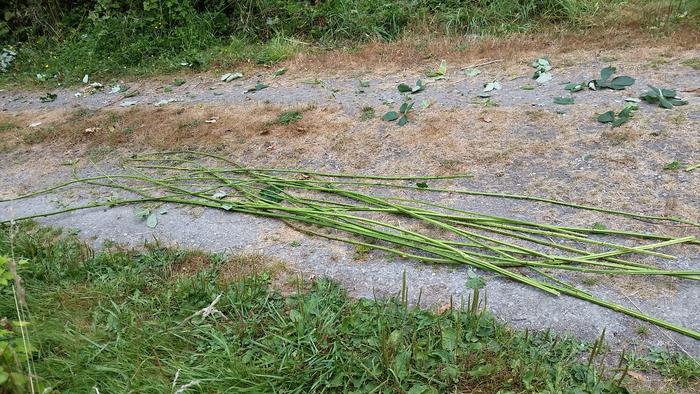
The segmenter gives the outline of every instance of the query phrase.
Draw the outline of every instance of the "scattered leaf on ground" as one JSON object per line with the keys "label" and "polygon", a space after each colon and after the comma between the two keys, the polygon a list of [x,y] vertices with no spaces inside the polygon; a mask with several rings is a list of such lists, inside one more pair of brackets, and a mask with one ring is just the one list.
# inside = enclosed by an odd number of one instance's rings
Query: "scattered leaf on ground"
{"label": "scattered leaf on ground", "polygon": [[554,103],[562,105],[569,105],[574,104],[574,98],[570,97],[555,97],[553,100]]}
{"label": "scattered leaf on ground", "polygon": [[502,86],[501,85],[498,81],[494,81],[484,84],[484,87],[483,92],[489,92],[495,90],[500,90]]}
{"label": "scattered leaf on ground", "polygon": [[468,68],[464,70],[464,74],[469,77],[473,77],[477,76],[482,73],[481,72],[478,68]]}

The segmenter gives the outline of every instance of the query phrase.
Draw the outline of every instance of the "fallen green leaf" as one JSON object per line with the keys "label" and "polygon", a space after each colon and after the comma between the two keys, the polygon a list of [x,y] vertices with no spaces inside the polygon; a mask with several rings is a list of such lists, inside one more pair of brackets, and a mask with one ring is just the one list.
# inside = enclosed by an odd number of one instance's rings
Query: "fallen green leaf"
{"label": "fallen green leaf", "polygon": [[553,99],[554,103],[562,105],[570,105],[574,104],[574,99],[570,97],[556,97]]}
{"label": "fallen green leaf", "polygon": [[395,111],[390,111],[388,112],[381,118],[385,121],[394,121],[399,118],[399,113]]}

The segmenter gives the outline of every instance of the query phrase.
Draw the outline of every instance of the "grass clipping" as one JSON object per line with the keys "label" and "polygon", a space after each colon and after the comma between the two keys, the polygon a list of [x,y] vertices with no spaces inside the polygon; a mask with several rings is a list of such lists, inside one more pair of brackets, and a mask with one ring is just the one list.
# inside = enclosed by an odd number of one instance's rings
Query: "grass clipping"
{"label": "grass clipping", "polygon": [[[24,199],[74,186],[98,188],[106,197],[85,205],[69,206],[58,210],[14,219],[23,220],[59,214],[84,209],[144,203],[169,203],[218,209],[279,219],[295,229],[313,235],[383,251],[405,258],[431,263],[466,265],[495,273],[554,296],[567,295],[596,304],[699,340],[700,333],[596,297],[566,281],[566,273],[579,272],[612,275],[663,275],[689,280],[700,280],[700,271],[665,270],[630,260],[631,255],[643,254],[670,259],[675,257],[658,251],[662,247],[677,244],[700,244],[693,236],[679,237],[614,229],[573,227],[540,223],[464,210],[426,200],[390,196],[408,188],[427,193],[464,194],[535,201],[645,220],[681,222],[700,229],[700,224],[681,219],[612,210],[529,196],[462,190],[430,188],[426,183],[465,176],[421,177],[397,177],[323,173],[300,170],[246,168],[224,157],[198,152],[162,152],[126,159],[124,171],[107,175],[74,179],[52,187],[3,201]],[[622,240],[635,241],[635,246],[623,244]],[[114,198],[115,190],[122,197]]]}

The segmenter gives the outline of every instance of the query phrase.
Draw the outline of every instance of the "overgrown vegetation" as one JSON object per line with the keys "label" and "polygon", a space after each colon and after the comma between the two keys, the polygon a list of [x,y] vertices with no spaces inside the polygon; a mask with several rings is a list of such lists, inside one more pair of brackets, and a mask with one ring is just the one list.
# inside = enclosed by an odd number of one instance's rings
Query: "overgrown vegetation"
{"label": "overgrown vegetation", "polygon": [[[624,393],[624,367],[605,367],[603,346],[586,344],[547,333],[515,332],[496,322],[475,296],[480,293],[478,276],[470,278],[474,299],[455,302],[440,315],[406,306],[407,289],[393,301],[351,300],[338,285],[322,279],[309,284],[294,278],[286,285],[293,293],[285,298],[270,285],[275,271],[258,256],[233,258],[165,248],[156,243],[147,245],[143,251],[130,251],[108,244],[98,254],[75,236],[27,223],[18,228],[0,227],[0,254],[28,260],[20,267],[32,320],[27,325],[35,379],[33,383],[37,392],[234,392],[389,392],[429,393],[479,390],[483,392],[577,392]],[[684,385],[698,379],[698,371],[692,359],[660,351],[644,356],[627,355],[626,360],[641,369],[658,371]],[[15,320],[15,304],[9,286],[0,287],[0,316]],[[1,343],[18,340],[18,331],[6,330],[0,338]],[[11,363],[12,372],[26,376],[26,363]],[[7,382],[0,382],[0,390],[14,390]],[[26,381],[14,391],[26,392]]]}
{"label": "overgrown vegetation", "polygon": [[[309,45],[334,46],[348,41],[352,44],[372,40],[393,40],[408,32],[425,27],[448,34],[498,34],[527,31],[543,26],[586,27],[617,14],[618,0],[604,4],[593,0],[520,0],[516,1],[416,0],[408,2],[396,0],[249,0],[245,1],[225,0],[75,0],[68,2],[49,0],[22,1],[11,0],[2,4],[4,19],[0,24],[0,37],[12,54],[13,61],[2,78],[9,81],[45,79],[51,82],[79,83],[85,74],[106,77],[128,73],[142,74],[233,63],[250,60],[260,63],[273,63],[284,59]],[[667,26],[695,18],[698,6],[689,1],[662,1],[643,4],[644,11],[656,16],[654,24]],[[627,5],[628,9],[638,9],[638,4]]]}

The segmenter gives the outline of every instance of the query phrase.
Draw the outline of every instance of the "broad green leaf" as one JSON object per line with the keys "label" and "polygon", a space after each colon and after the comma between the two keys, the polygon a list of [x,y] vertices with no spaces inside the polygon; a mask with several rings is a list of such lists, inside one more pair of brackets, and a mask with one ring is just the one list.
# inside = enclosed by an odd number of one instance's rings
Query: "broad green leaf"
{"label": "broad green leaf", "polygon": [[426,189],[428,188],[428,184],[425,182],[420,182],[416,183],[417,188],[422,189]]}
{"label": "broad green leaf", "polygon": [[451,351],[455,349],[456,339],[456,333],[454,329],[450,327],[443,327],[441,334],[441,344],[443,350]]}
{"label": "broad green leaf", "polygon": [[554,103],[562,105],[569,105],[574,104],[574,99],[570,97],[556,97],[553,99]]}
{"label": "broad green leaf", "polygon": [[597,118],[598,121],[604,123],[609,123],[614,121],[614,112],[612,111],[608,111],[604,113],[599,115]]}
{"label": "broad green leaf", "polygon": [[385,121],[394,121],[399,118],[399,113],[395,111],[390,111],[388,112],[381,118]]}
{"label": "broad green leaf", "polygon": [[403,126],[408,123],[408,118],[404,115],[402,115],[398,122],[399,126]]}
{"label": "broad green leaf", "polygon": [[661,94],[660,94],[658,98],[660,106],[667,109],[671,109],[673,108],[673,104],[672,103],[668,101],[668,99]]}
{"label": "broad green leaf", "polygon": [[400,107],[399,112],[403,113],[405,114],[409,108],[408,105],[408,103],[404,102]]}
{"label": "broad green leaf", "polygon": [[628,76],[620,76],[613,78],[609,85],[611,89],[617,90],[621,90],[628,86],[630,86],[634,84],[635,80],[632,78]]}
{"label": "broad green leaf", "polygon": [[402,93],[411,92],[412,90],[412,88],[406,84],[402,84],[404,83],[398,85],[398,91]]}
{"label": "broad green leaf", "polygon": [[155,228],[157,225],[158,221],[157,216],[155,213],[152,213],[147,217],[146,222],[146,226],[150,228]]}
{"label": "broad green leaf", "polygon": [[409,373],[409,368],[411,355],[410,351],[405,350],[398,353],[395,358],[393,364],[393,370],[396,375],[399,379],[399,380],[403,380]]}
{"label": "broad green leaf", "polygon": [[464,70],[464,74],[469,77],[474,77],[480,74],[482,72],[477,68],[468,68]]}
{"label": "broad green leaf", "polygon": [[615,73],[616,69],[615,67],[610,66],[602,69],[600,73],[601,79],[604,81],[606,81]]}

